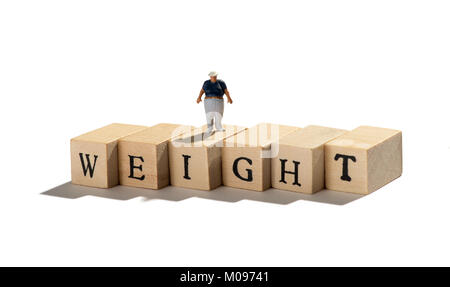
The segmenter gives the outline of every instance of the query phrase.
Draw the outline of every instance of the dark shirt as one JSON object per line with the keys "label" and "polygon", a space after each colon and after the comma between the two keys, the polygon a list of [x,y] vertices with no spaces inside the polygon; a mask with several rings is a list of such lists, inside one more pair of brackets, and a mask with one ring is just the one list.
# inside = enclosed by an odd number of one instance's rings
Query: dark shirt
{"label": "dark shirt", "polygon": [[225,93],[225,89],[227,89],[227,87],[224,81],[217,79],[214,83],[209,80],[205,81],[202,88],[205,91],[206,97],[223,97],[224,93]]}

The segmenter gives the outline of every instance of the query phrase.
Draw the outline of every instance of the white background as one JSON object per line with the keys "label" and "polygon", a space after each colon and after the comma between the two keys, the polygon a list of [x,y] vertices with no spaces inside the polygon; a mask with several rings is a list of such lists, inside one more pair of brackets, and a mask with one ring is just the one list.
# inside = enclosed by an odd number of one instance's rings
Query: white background
{"label": "white background", "polygon": [[[0,265],[149,265],[153,266],[200,265],[340,266],[407,265],[450,265],[450,194],[448,185],[450,152],[448,104],[450,68],[450,5],[448,1],[91,1],[0,1],[1,190],[0,195]],[[226,106],[224,122],[250,126],[262,121],[299,126],[314,124],[349,129],[364,124],[403,130],[404,172],[402,177],[374,193],[343,206],[304,201],[284,205],[247,201],[232,203],[193,198],[178,202],[159,200],[144,201],[140,198],[123,201],[88,196],[77,199],[66,199],[39,194],[70,180],[69,138],[113,122],[152,125],[163,121],[201,126],[204,122],[203,106],[194,104],[200,88],[212,68],[226,81],[235,103]]]}

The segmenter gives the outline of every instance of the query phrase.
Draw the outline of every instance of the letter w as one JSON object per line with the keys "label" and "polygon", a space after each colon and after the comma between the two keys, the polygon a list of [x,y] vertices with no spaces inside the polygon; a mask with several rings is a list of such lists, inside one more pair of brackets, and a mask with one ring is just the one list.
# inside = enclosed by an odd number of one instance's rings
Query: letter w
{"label": "letter w", "polygon": [[79,155],[81,162],[82,167],[84,175],[85,176],[86,176],[88,171],[89,171],[89,175],[91,179],[93,176],[94,171],[98,155],[94,155],[94,163],[95,164],[91,165],[90,158],[90,154],[86,154],[87,167],[86,165],[83,157],[83,153],[79,153]]}

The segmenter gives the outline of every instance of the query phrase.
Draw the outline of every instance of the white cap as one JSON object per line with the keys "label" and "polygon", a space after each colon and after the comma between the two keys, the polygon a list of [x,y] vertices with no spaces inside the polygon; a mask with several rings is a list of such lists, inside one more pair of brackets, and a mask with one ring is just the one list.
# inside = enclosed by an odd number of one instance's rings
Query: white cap
{"label": "white cap", "polygon": [[218,73],[214,71],[210,71],[212,72],[209,72],[208,76],[212,77],[216,77],[218,74]]}

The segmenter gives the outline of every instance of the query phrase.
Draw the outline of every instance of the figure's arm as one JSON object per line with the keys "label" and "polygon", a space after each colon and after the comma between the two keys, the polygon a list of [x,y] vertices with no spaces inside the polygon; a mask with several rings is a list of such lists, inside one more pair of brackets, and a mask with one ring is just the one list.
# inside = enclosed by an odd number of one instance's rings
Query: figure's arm
{"label": "figure's arm", "polygon": [[206,92],[202,89],[204,88],[202,88],[197,99],[197,103],[200,103],[202,100],[202,95]]}
{"label": "figure's arm", "polygon": [[231,104],[233,103],[233,102],[230,96],[228,89],[225,89],[224,92],[227,98],[227,102]]}

